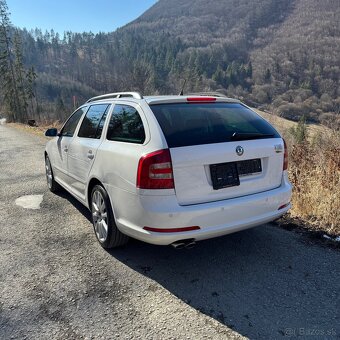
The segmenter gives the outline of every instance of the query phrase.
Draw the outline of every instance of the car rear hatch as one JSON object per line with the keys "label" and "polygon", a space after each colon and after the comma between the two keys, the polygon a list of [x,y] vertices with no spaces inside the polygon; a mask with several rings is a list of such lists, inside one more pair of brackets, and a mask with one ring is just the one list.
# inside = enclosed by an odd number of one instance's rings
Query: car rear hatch
{"label": "car rear hatch", "polygon": [[281,185],[284,150],[283,141],[274,128],[257,114],[240,103],[216,102],[214,98],[206,98],[205,101],[200,97],[186,102],[150,105],[161,127],[168,144],[171,156],[176,195],[179,205],[187,205],[210,202],[244,196],[277,188]]}

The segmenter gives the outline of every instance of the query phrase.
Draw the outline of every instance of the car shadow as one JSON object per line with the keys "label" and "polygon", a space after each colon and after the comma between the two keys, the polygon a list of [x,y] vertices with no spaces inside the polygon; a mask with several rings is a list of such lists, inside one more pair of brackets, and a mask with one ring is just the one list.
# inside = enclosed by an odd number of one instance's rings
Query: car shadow
{"label": "car shadow", "polygon": [[81,203],[69,193],[66,190],[62,189],[60,190],[59,190],[54,194],[68,201],[80,212],[81,212],[84,217],[91,223],[92,223],[91,212]]}
{"label": "car shadow", "polygon": [[[127,266],[154,281],[155,285],[160,285],[193,308],[213,318],[244,336],[252,338],[270,338],[274,339],[287,336],[321,335],[325,338],[340,334],[339,323],[339,310],[337,306],[338,293],[335,288],[338,284],[339,270],[333,265],[340,262],[340,253],[314,244],[307,244],[302,236],[297,233],[281,229],[273,225],[266,225],[222,237],[200,242],[192,249],[177,250],[169,246],[155,246],[132,239],[127,246],[109,251],[110,255]],[[68,200],[90,221],[91,217],[89,211],[70,195],[65,192],[58,194]]]}
{"label": "car shadow", "polygon": [[252,338],[274,338],[318,332],[325,335],[334,335],[339,324],[339,311],[336,306],[336,295],[328,292],[335,292],[339,273],[335,272],[331,263],[325,265],[325,260],[321,253],[328,251],[318,246],[309,247],[302,243],[298,234],[267,225],[219,238],[200,242],[192,249],[177,250],[172,248],[150,245],[133,240],[126,248],[110,251],[111,255],[133,269],[150,278],[195,309],[215,319],[243,335]]}

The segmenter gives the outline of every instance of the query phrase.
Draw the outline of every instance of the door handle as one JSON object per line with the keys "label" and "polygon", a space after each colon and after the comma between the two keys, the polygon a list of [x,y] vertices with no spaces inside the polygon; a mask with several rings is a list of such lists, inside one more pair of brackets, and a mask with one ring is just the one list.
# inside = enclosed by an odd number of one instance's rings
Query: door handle
{"label": "door handle", "polygon": [[68,147],[64,147],[64,152],[68,152]]}
{"label": "door handle", "polygon": [[94,157],[92,150],[89,150],[87,156],[91,161]]}

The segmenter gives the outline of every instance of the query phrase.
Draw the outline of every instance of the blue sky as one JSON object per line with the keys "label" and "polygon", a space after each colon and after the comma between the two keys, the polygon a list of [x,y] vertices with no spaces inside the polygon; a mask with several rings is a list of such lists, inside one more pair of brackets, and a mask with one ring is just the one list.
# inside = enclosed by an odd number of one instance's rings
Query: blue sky
{"label": "blue sky", "polygon": [[158,0],[58,0],[7,0],[7,4],[11,15],[10,17],[13,25],[23,28],[31,29],[36,27],[45,30],[53,29],[61,34],[65,31],[69,30],[76,32],[92,31],[94,33],[101,32],[110,32],[124,25],[140,16],[143,12],[153,5]]}

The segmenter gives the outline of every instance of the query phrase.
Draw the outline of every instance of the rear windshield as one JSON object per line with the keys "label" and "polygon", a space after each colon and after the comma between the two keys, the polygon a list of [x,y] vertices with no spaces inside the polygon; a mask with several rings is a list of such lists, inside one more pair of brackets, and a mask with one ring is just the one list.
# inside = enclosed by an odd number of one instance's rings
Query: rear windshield
{"label": "rear windshield", "polygon": [[219,143],[231,141],[280,137],[276,130],[268,123],[254,112],[243,105],[238,103],[176,103],[174,104],[159,104],[150,106],[161,127],[168,144],[169,148],[204,144]]}

